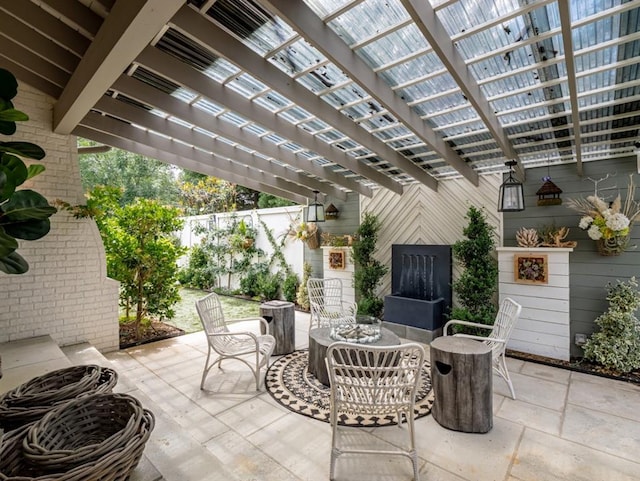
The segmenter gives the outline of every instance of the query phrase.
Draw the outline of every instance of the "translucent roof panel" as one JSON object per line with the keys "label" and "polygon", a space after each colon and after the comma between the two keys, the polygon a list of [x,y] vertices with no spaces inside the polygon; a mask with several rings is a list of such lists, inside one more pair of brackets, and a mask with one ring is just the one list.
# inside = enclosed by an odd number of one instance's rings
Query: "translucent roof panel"
{"label": "translucent roof panel", "polygon": [[[377,31],[382,31],[389,27],[396,25],[407,19],[408,15],[406,11],[398,0],[369,0],[358,4],[329,23],[329,26],[341,36],[348,45],[358,42],[371,36],[372,32]],[[375,29],[370,28],[375,24]]]}

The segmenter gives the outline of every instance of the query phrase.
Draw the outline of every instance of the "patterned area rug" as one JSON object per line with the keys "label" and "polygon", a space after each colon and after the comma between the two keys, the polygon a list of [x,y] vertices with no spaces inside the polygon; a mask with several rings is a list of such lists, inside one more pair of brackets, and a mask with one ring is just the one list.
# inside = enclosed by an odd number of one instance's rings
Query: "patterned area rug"
{"label": "patterned area rug", "polygon": [[[283,356],[272,364],[269,368],[266,375],[266,386],[268,391],[277,402],[292,411],[325,422],[329,422],[330,412],[330,388],[320,383],[313,374],[307,373],[308,359],[308,350],[302,350]],[[430,365],[425,361],[422,374],[422,384],[417,393],[415,410],[416,419],[430,414],[433,402],[433,393],[431,388],[430,371]],[[339,423],[347,426],[376,427],[396,424],[394,417],[350,416],[342,414]]]}

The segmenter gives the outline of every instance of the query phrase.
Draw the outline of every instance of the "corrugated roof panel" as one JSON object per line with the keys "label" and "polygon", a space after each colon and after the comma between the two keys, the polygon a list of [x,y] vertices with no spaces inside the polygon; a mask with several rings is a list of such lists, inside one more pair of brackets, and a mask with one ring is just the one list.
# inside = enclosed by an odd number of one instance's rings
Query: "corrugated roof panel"
{"label": "corrugated roof panel", "polygon": [[245,97],[252,97],[264,91],[268,90],[267,86],[258,80],[251,76],[246,74],[242,74],[236,77],[231,81],[227,83],[227,86],[233,90],[241,94]]}
{"label": "corrugated roof panel", "polygon": [[411,54],[418,50],[428,47],[428,43],[414,23],[390,33],[363,47],[357,50],[357,53],[371,66],[375,68]]}
{"label": "corrugated roof panel", "polygon": [[209,77],[221,83],[225,81],[234,75],[237,75],[241,73],[240,69],[231,63],[224,59],[218,59],[211,65],[206,68],[203,73]]}
{"label": "corrugated roof panel", "polygon": [[407,19],[408,15],[406,11],[398,0],[368,0],[357,5],[333,20],[327,24],[349,45],[369,37],[377,31],[382,31]]}
{"label": "corrugated roof panel", "polygon": [[323,18],[332,13],[336,11],[343,6],[353,2],[353,0],[304,0],[307,5],[316,12],[317,15]]}
{"label": "corrugated roof panel", "polygon": [[220,115],[224,110],[222,107],[215,103],[203,98],[201,98],[193,104],[195,106],[215,116]]}

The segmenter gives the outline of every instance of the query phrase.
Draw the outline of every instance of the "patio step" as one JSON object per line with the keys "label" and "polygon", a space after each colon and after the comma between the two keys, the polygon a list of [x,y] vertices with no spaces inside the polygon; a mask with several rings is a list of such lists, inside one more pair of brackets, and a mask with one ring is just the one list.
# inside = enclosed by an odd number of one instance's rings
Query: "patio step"
{"label": "patio step", "polygon": [[[139,464],[130,477],[130,481],[184,481],[195,478],[187,474],[193,473],[195,467],[206,467],[207,473],[215,473],[215,479],[233,480],[237,479],[218,459],[172,419],[171,415],[151,400],[128,379],[125,372],[118,371],[119,379],[114,391],[129,394],[139,399],[143,405],[154,413],[156,423]],[[113,364],[88,342],[59,348],[49,335],[34,338],[0,344],[0,354],[2,358],[3,376],[0,380],[0,394],[37,376],[53,370],[80,364],[95,364],[113,368]]]}
{"label": "patio step", "polygon": [[[238,478],[224,466],[221,461],[189,434],[184,428],[174,421],[170,413],[165,412],[161,406],[154,402],[127,378],[126,373],[118,371],[119,377],[115,391],[126,393],[138,398],[143,405],[154,413],[156,423],[150,438],[146,444],[143,459],[132,475],[129,481],[185,481],[191,479],[205,479],[200,476],[194,477],[198,473],[216,474],[214,479],[236,480]],[[62,348],[63,352],[72,364],[96,364],[107,367],[114,365],[96,349],[88,343],[83,343]]]}

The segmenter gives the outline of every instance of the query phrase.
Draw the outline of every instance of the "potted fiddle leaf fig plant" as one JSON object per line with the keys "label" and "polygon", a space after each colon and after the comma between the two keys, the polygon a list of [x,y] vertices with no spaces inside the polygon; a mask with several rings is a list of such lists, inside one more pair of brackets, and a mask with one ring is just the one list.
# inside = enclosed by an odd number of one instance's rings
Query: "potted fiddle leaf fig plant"
{"label": "potted fiddle leaf fig plant", "polygon": [[[24,182],[43,172],[46,168],[39,164],[26,165],[21,158],[40,160],[45,156],[44,150],[36,144],[18,141],[0,141],[0,271],[10,274],[22,274],[28,271],[29,266],[26,260],[16,252],[18,248],[18,239],[27,240],[36,240],[46,235],[50,229],[49,217],[58,210],[51,206],[45,197],[31,189],[18,189]],[[16,133],[16,121],[28,121],[28,115],[14,108],[11,100],[16,96],[18,84],[13,74],[5,69],[0,69],[0,134],[11,136]]]}

